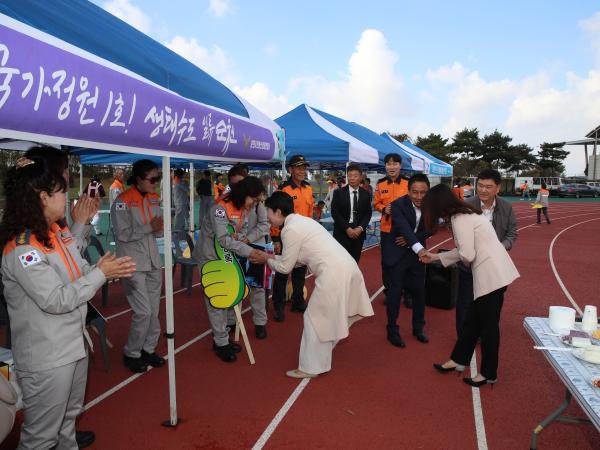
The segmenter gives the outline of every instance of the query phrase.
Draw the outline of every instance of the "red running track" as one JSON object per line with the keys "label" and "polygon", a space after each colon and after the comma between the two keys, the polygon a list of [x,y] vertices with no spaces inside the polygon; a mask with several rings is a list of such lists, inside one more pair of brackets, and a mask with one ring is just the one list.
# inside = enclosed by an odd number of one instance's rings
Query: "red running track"
{"label": "red running track", "polygon": [[[402,309],[399,323],[407,344],[406,350],[393,347],[385,340],[385,316],[382,293],[373,297],[376,316],[354,324],[350,337],[335,347],[333,371],[307,383],[287,378],[284,371],[295,368],[302,328],[301,315],[287,312],[285,323],[268,323],[269,338],[263,341],[251,340],[257,364],[250,367],[244,352],[235,364],[224,364],[212,354],[208,322],[198,286],[190,298],[183,292],[175,295],[176,348],[192,342],[177,354],[178,413],[183,422],[175,429],[161,428],[160,423],[168,418],[167,369],[154,369],[133,379],[120,362],[131,313],[120,314],[108,321],[108,335],[115,348],[110,351],[112,370],[106,374],[99,353],[91,360],[86,401],[88,408],[77,428],[94,430],[98,438],[92,449],[252,448],[297,387],[304,388],[268,439],[264,448],[329,448],[460,449],[481,448],[527,448],[532,428],[562,401],[565,389],[542,355],[534,349],[522,325],[524,317],[546,315],[549,306],[570,304],[555,278],[547,253],[551,242],[565,228],[578,224],[561,234],[554,243],[554,264],[565,286],[579,306],[598,303],[600,287],[600,219],[600,202],[586,203],[558,203],[551,206],[552,225],[535,225],[535,212],[526,203],[514,203],[521,234],[511,254],[522,276],[508,289],[502,319],[502,342],[498,385],[480,390],[484,432],[476,433],[472,390],[456,376],[436,374],[430,364],[446,360],[454,341],[454,312],[427,308],[427,333],[432,341],[424,346],[410,336],[410,311]],[[600,449],[600,439],[594,427],[587,425],[553,424],[539,436],[540,449]],[[360,265],[371,296],[381,291],[380,249],[364,251]],[[110,305],[102,311],[108,317],[129,308],[118,283],[111,287]],[[18,438],[18,424],[0,449],[14,448]],[[449,236],[439,235],[430,240],[429,248],[443,242]],[[106,392],[123,382],[128,383],[105,398]],[[246,327],[253,332],[250,313],[245,314]],[[584,416],[575,403],[568,413]],[[314,282],[310,277],[306,284],[311,289]],[[167,352],[163,340],[159,351]],[[440,246],[451,248],[451,241]]]}

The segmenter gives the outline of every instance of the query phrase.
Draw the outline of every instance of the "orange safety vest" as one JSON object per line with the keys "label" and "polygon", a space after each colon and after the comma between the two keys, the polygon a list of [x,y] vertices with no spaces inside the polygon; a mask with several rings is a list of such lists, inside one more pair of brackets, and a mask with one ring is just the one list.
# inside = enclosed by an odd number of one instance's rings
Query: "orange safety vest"
{"label": "orange safety vest", "polygon": [[408,181],[399,176],[394,182],[390,177],[387,176],[378,181],[375,192],[374,201],[374,208],[382,214],[380,229],[381,232],[390,232],[392,224],[391,221],[391,215],[385,214],[384,211],[387,205],[401,197],[408,194]]}
{"label": "orange safety vest", "polygon": [[121,192],[125,191],[125,188],[122,182],[117,179],[115,179],[111,185],[110,188],[110,190],[117,189],[121,191]]}
{"label": "orange safety vest", "polygon": [[452,192],[460,199],[463,200],[464,198],[464,191],[462,187],[457,187],[459,186],[452,188]]}
{"label": "orange safety vest", "polygon": [[[292,197],[294,205],[294,213],[302,215],[311,218],[313,217],[314,201],[312,188],[309,182],[303,181],[299,186],[290,179],[280,185],[278,189],[280,191],[285,192]],[[280,233],[281,231],[279,227],[271,227],[271,237],[276,242],[280,241]]]}
{"label": "orange safety vest", "polygon": [[217,204],[221,206],[225,209],[227,215],[228,221],[236,223],[235,232],[238,234],[242,227],[244,222],[245,210],[242,208],[239,209],[234,206],[232,202],[228,202],[223,199],[218,199]]}

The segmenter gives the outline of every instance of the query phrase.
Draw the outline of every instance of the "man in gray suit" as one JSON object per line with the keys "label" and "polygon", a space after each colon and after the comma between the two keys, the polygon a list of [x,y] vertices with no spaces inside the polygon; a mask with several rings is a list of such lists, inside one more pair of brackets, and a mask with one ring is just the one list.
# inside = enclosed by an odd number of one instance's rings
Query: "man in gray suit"
{"label": "man in gray suit", "polygon": [[[485,169],[478,174],[476,186],[477,195],[464,200],[465,202],[481,209],[483,214],[492,224],[499,240],[507,251],[511,249],[518,236],[517,223],[511,203],[498,196],[501,180],[501,174],[495,169]],[[458,335],[463,325],[469,307],[474,300],[473,289],[473,279],[471,270],[460,263],[459,268],[459,283],[456,308],[456,329]]]}

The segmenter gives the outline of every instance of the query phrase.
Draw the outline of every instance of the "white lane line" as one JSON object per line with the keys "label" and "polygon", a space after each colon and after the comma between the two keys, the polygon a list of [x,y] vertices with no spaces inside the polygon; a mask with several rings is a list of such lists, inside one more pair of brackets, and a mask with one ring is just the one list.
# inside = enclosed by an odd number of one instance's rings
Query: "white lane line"
{"label": "white lane line", "polygon": [[554,261],[553,255],[553,251],[554,245],[557,239],[566,231],[574,227],[593,221],[600,220],[600,218],[594,218],[574,224],[566,228],[565,228],[555,235],[549,247],[548,254],[549,259],[552,270],[557,281],[563,292],[569,301],[579,314],[583,316],[583,312],[575,301],[566,287],[563,282],[556,268]]}
{"label": "white lane line", "polygon": [[[256,442],[252,448],[252,450],[261,450],[275,431],[278,426],[302,392],[309,383],[311,379],[309,378],[304,378],[298,385],[280,409]],[[371,303],[384,289],[382,285],[370,298]]]}
{"label": "white lane line", "polygon": [[[480,388],[471,387],[472,393],[473,408],[478,448],[480,450],[488,450],[484,421],[480,393]],[[476,352],[474,352],[470,364],[471,379],[473,378],[478,374]]]}

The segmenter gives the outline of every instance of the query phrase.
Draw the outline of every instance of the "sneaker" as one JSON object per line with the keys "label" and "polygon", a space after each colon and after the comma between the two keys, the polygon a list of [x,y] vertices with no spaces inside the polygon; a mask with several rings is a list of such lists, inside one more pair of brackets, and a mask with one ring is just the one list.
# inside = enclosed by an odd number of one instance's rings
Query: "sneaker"
{"label": "sneaker", "polygon": [[147,365],[141,357],[137,358],[125,356],[124,354],[123,359],[124,365],[131,371],[134,373],[142,373],[147,371]]}
{"label": "sneaker", "polygon": [[161,367],[165,365],[166,360],[153,351],[153,353],[149,353],[143,350],[141,350],[141,357],[144,362],[149,365],[156,368]]}
{"label": "sneaker", "polygon": [[223,361],[228,363],[236,361],[237,357],[233,350],[231,349],[230,345],[220,346],[216,346],[216,344],[213,344],[213,349],[218,357]]}
{"label": "sneaker", "polygon": [[267,337],[267,333],[266,326],[264,325],[255,325],[255,337],[258,339],[264,339]]}

